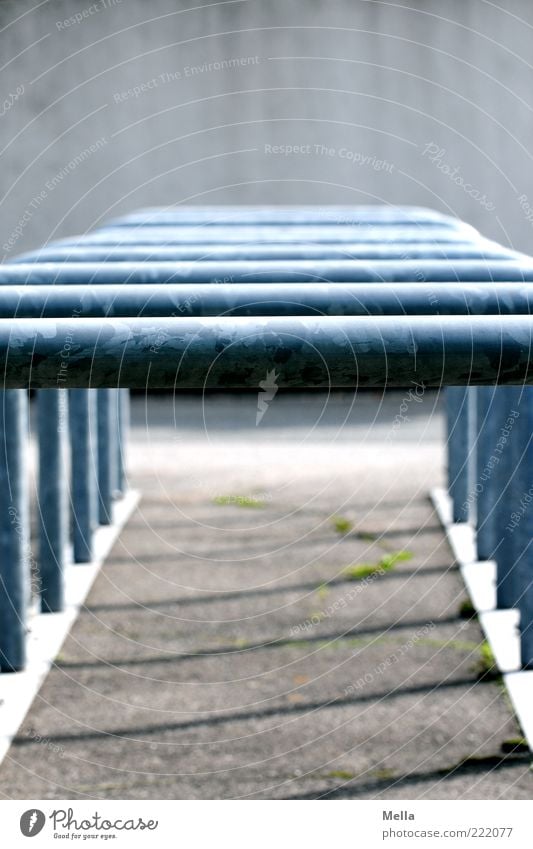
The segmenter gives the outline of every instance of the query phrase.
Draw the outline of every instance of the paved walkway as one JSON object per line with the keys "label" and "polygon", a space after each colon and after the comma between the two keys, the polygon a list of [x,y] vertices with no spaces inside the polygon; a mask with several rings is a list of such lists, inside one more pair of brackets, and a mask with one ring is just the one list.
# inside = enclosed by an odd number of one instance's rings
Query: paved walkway
{"label": "paved walkway", "polygon": [[504,753],[519,732],[500,683],[483,675],[482,636],[477,622],[459,616],[465,593],[427,494],[443,478],[442,419],[434,393],[417,400],[404,394],[366,393],[353,405],[349,396],[276,396],[256,427],[257,396],[215,396],[205,403],[194,397],[136,399],[130,457],[131,483],[143,491],[142,501],[99,576],[88,601],[0,770],[2,798],[507,798],[531,798],[533,786],[527,753]]}

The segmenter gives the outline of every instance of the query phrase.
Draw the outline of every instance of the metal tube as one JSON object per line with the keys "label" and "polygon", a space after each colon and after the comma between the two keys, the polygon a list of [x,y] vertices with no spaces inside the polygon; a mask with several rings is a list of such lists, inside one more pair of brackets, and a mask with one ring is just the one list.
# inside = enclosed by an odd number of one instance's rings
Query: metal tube
{"label": "metal tube", "polygon": [[85,389],[70,389],[69,394],[69,407],[71,450],[71,497],[73,520],[73,539],[74,561],[78,563],[90,562],[92,558],[92,537],[96,521],[95,507],[96,503],[96,479],[94,473],[92,456],[95,449],[94,443],[96,415],[96,399],[94,391]]}
{"label": "metal tube", "polygon": [[27,394],[24,390],[17,389],[0,391],[0,586],[0,668],[2,672],[20,671],[24,668],[26,660],[26,625],[27,607],[31,593],[30,586],[31,552],[29,538],[29,505],[27,468],[28,410]]}
{"label": "metal tube", "polygon": [[281,262],[255,262],[239,261],[223,263],[207,261],[194,263],[178,262],[134,263],[39,263],[5,265],[0,267],[0,285],[36,285],[169,284],[246,284],[250,286],[278,282],[294,283],[361,282],[518,282],[533,281],[533,259],[525,260],[493,260],[485,262],[474,260],[459,260],[444,262],[436,260],[370,261],[347,260],[343,261],[312,261],[300,260]]}
{"label": "metal tube", "polygon": [[477,404],[476,391],[477,387],[467,387],[467,442],[468,446],[467,465],[467,498],[465,508],[464,507],[468,519],[471,523],[475,523],[477,518],[477,508],[473,494],[476,470],[475,462],[476,458],[475,447],[476,443],[477,421]]}
{"label": "metal tube", "polygon": [[129,388],[117,389],[118,417],[117,462],[118,478],[117,489],[120,494],[124,494],[127,490],[126,467],[126,454],[130,417],[130,397]]}
{"label": "metal tube", "polygon": [[500,387],[476,387],[477,409],[476,473],[474,490],[476,505],[476,536],[477,556],[479,560],[488,560],[493,557],[496,546],[496,527],[495,516],[497,493],[498,466],[500,459],[501,447],[498,443],[499,421],[498,413],[501,409],[498,393],[502,391]]}
{"label": "metal tube", "polygon": [[112,523],[112,505],[114,488],[117,476],[116,471],[116,431],[114,427],[113,405],[115,389],[107,388],[99,388],[97,394],[98,446],[98,520],[101,525],[108,525]]}
{"label": "metal tube", "polygon": [[530,354],[533,337],[533,320],[528,316],[468,316],[402,317],[203,318],[72,319],[28,319],[0,320],[0,357],[4,360],[4,384],[9,388],[55,386],[66,329],[72,338],[66,387],[105,387],[226,389],[255,388],[273,368],[280,388],[311,388],[389,386],[404,387],[415,381],[426,386],[512,384],[533,383]]}
{"label": "metal tube", "polygon": [[91,494],[92,496],[92,506],[91,511],[93,518],[95,527],[99,525],[100,517],[99,469],[99,441],[98,394],[99,390],[95,388],[87,389],[89,397],[89,408],[90,412],[89,421],[89,436],[91,452],[90,463],[90,471],[92,478]]}
{"label": "metal tube", "polygon": [[515,459],[517,464],[515,494],[513,500],[511,518],[509,525],[513,536],[516,561],[515,574],[518,600],[517,605],[520,611],[521,664],[526,668],[533,669],[533,553],[532,549],[533,531],[533,392],[528,386],[524,391],[521,401],[520,416],[516,423]]}
{"label": "metal tube", "polygon": [[521,419],[524,407],[523,398],[524,390],[522,386],[508,386],[499,391],[499,401],[500,409],[497,417],[499,433],[498,446],[500,460],[496,479],[497,493],[495,509],[495,544],[494,556],[497,566],[497,607],[506,609],[515,607],[519,600],[520,592],[517,577],[517,545],[520,537],[513,532],[512,515],[520,498],[520,485],[518,471],[522,440],[520,439]]}
{"label": "metal tube", "polygon": [[13,259],[12,263],[45,262],[116,262],[197,261],[201,260],[218,261],[298,260],[353,259],[396,260],[419,259],[509,259],[522,257],[518,253],[486,240],[466,242],[435,244],[427,243],[408,243],[403,245],[375,243],[311,244],[298,244],[228,245],[224,244],[176,245],[144,245],[134,244],[121,246],[101,245],[88,245],[82,240],[70,246],[51,245],[37,251],[20,255]]}
{"label": "metal tube", "polygon": [[89,317],[185,316],[251,315],[347,315],[449,315],[531,314],[533,310],[533,287],[523,283],[452,283],[435,285],[426,283],[336,283],[332,284],[314,283],[312,287],[299,283],[254,284],[252,288],[246,284],[184,284],[121,284],[103,285],[5,286],[0,288],[0,318]]}
{"label": "metal tube", "polygon": [[41,586],[41,607],[43,612],[60,612],[64,606],[64,576],[68,527],[66,470],[67,394],[64,389],[42,389],[37,394],[38,414],[39,469],[38,510],[39,538],[39,567]]}
{"label": "metal tube", "polygon": [[[280,227],[268,226],[242,226],[160,227],[109,227],[83,236],[84,243],[89,244],[202,244],[206,243],[219,244],[269,243],[282,244],[299,242],[328,243],[418,243],[424,241],[434,244],[464,242],[471,243],[480,236],[476,231],[465,225],[461,228],[408,226],[404,227],[379,226],[363,227],[357,225],[337,226]],[[79,242],[80,236],[61,240],[56,244],[65,245]]]}
{"label": "metal tube", "polygon": [[471,445],[469,440],[470,424],[470,411],[468,387],[458,386],[449,386],[446,391],[447,429],[448,481],[448,488],[453,507],[453,521],[457,523],[468,521],[469,517],[469,462]]}
{"label": "metal tube", "polygon": [[111,496],[112,500],[116,499],[120,494],[119,482],[120,476],[120,399],[120,395],[121,389],[111,389],[109,414],[110,416],[110,425],[112,433],[112,441],[110,451],[114,452],[111,458]]}
{"label": "metal tube", "polygon": [[110,221],[109,226],[132,226],[154,224],[160,225],[222,224],[227,225],[254,224],[259,225],[330,224],[349,223],[371,225],[385,223],[389,225],[422,224],[426,226],[448,226],[456,228],[464,226],[463,221],[424,207],[406,206],[356,205],[324,206],[302,205],[293,207],[287,206],[213,205],[215,206],[183,206],[168,208],[146,208]]}

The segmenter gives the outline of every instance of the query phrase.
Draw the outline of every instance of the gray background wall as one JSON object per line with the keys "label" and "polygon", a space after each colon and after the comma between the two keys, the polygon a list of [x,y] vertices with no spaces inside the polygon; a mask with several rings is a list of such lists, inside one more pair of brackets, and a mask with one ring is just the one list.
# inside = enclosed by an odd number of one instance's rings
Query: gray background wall
{"label": "gray background wall", "polygon": [[[5,260],[17,252],[61,235],[84,231],[112,215],[150,204],[194,203],[405,202],[427,205],[462,216],[496,239],[533,253],[533,185],[532,164],[533,132],[533,3],[529,0],[505,0],[505,10],[486,0],[403,0],[402,4],[369,0],[246,0],[198,5],[188,0],[98,0],[91,2],[0,0],[1,134],[1,254]],[[267,146],[294,145],[301,149],[288,155]]]}

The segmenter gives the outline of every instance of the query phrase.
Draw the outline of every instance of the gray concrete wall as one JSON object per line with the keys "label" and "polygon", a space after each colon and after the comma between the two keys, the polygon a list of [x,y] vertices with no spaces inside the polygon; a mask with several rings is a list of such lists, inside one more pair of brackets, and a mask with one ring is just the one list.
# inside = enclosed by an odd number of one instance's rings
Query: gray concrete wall
{"label": "gray concrete wall", "polygon": [[493,237],[533,253],[533,79],[532,70],[533,4],[528,0],[507,0],[504,11],[484,0],[405,0],[400,4],[370,0],[244,0],[200,5],[182,0],[97,0],[91,2],[4,0],[0,4],[1,127],[1,254],[4,258],[58,236],[84,231],[106,218],[147,204],[196,203],[386,202],[424,204],[462,216]]}

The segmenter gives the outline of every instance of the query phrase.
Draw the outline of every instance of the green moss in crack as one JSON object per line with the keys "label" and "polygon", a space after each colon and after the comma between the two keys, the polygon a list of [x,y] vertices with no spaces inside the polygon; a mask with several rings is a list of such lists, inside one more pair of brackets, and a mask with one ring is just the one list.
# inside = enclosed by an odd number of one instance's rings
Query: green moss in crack
{"label": "green moss in crack", "polygon": [[487,641],[483,641],[479,648],[479,656],[473,670],[476,674],[479,680],[485,681],[490,680],[492,681],[501,679],[501,675],[497,667],[495,658],[491,648]]}
{"label": "green moss in crack", "polygon": [[222,495],[214,497],[214,503],[225,506],[232,505],[243,508],[250,508],[255,509],[265,507],[265,501],[259,497],[251,496],[228,494],[230,495]]}
{"label": "green moss in crack", "polygon": [[477,617],[477,613],[470,599],[464,599],[460,604],[458,613],[460,618],[468,620],[472,619]]}
{"label": "green moss in crack", "polygon": [[334,516],[331,521],[336,532],[341,535],[345,535],[349,533],[353,528],[353,524],[350,520],[345,517],[341,516]]}
{"label": "green moss in crack", "polygon": [[320,601],[325,600],[329,595],[331,591],[327,583],[321,583],[317,588],[316,592]]}
{"label": "green moss in crack", "polygon": [[340,769],[336,769],[326,773],[323,777],[327,779],[337,779],[345,781],[353,780],[356,776],[355,774],[347,770]]}
{"label": "green moss in crack", "polygon": [[374,778],[378,780],[391,780],[395,778],[397,774],[394,770],[386,767],[381,767],[371,772],[370,775]]}
{"label": "green moss in crack", "polygon": [[380,560],[375,563],[370,563],[354,564],[345,568],[341,574],[346,580],[353,581],[363,580],[376,575],[384,574],[393,570],[398,562],[410,560],[413,556],[411,552],[401,550],[383,556]]}

